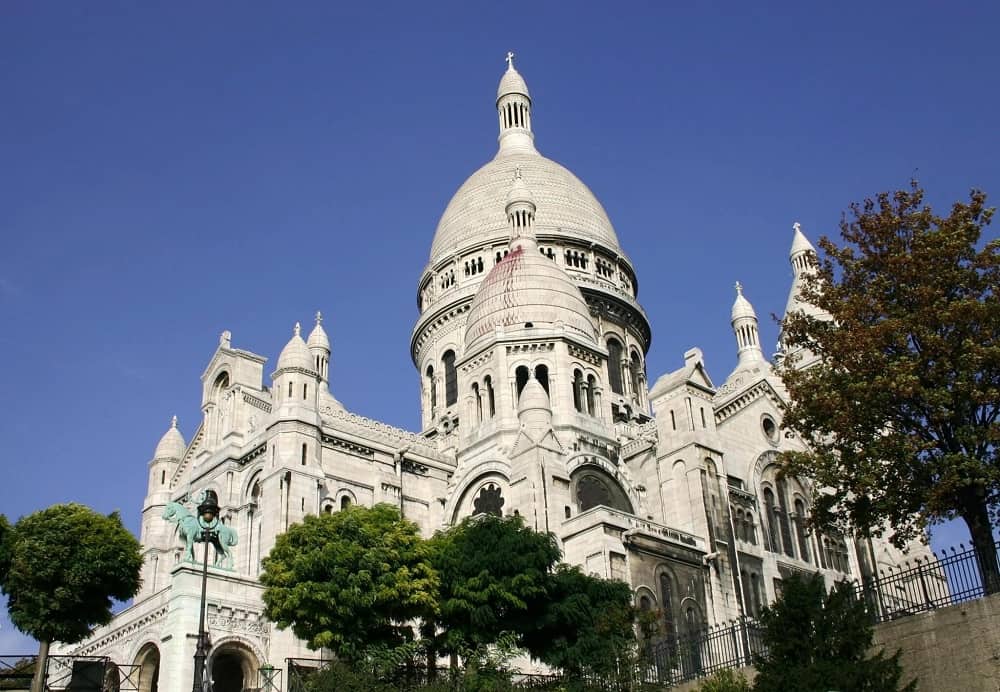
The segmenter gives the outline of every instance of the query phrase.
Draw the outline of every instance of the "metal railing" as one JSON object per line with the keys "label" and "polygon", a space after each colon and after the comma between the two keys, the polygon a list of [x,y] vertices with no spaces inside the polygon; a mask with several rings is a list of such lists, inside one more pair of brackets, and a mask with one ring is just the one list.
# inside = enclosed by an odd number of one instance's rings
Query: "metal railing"
{"label": "metal railing", "polygon": [[[75,692],[137,692],[139,685],[140,666],[115,664],[108,657],[92,656],[62,656],[52,655],[47,658],[44,682],[44,690],[54,692],[71,689]],[[0,656],[0,690],[29,690],[37,661],[37,656]]]}
{"label": "metal railing", "polygon": [[1000,591],[1000,553],[996,544],[988,553],[982,554],[975,549],[961,546],[943,551],[937,556],[905,563],[901,568],[882,571],[855,585],[855,592],[858,598],[864,601],[874,622],[881,622],[981,598],[986,595]]}
{"label": "metal railing", "polygon": [[705,629],[701,631],[664,639],[647,648],[645,660],[640,666],[640,678],[642,682],[673,685],[706,676],[720,670],[752,665],[756,658],[766,653],[761,627],[757,621],[751,618],[744,617],[734,621]]}

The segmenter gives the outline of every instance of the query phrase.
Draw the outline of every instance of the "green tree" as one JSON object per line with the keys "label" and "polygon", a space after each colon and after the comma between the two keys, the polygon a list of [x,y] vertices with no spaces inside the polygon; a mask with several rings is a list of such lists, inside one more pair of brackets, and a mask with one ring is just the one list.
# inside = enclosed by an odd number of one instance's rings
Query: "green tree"
{"label": "green tree", "polygon": [[731,669],[724,669],[715,673],[701,682],[698,688],[697,692],[752,692],[752,687],[742,672],[735,671]]}
{"label": "green tree", "polygon": [[399,648],[415,639],[411,623],[432,614],[436,608],[437,576],[427,557],[427,546],[415,524],[401,518],[398,510],[391,505],[381,504],[371,508],[352,506],[337,513],[309,516],[278,537],[274,547],[263,563],[262,581],[266,616],[281,629],[289,628],[312,649],[331,648],[341,659],[359,662],[376,649]]}
{"label": "green tree", "polygon": [[819,243],[827,257],[809,273],[799,297],[826,314],[798,312],[785,317],[782,338],[790,352],[802,348],[818,357],[816,365],[799,370],[794,358],[787,358],[779,370],[791,398],[782,424],[800,435],[812,451],[785,455],[791,473],[806,475],[833,492],[819,496],[814,514],[817,522],[856,527],[866,534],[880,534],[888,521],[897,545],[922,534],[926,522],[963,518],[986,567],[987,586],[995,591],[998,583],[992,532],[1000,497],[1000,424],[1000,241],[980,242],[992,215],[983,192],[973,191],[968,202],[955,203],[948,216],[935,216],[915,181],[908,190],[886,193],[852,206],[840,224],[842,247],[824,237]]}
{"label": "green tree", "polygon": [[8,596],[8,609],[12,623],[20,630],[40,641],[39,657],[32,689],[36,692],[40,690],[50,643],[54,641],[74,643],[88,636],[94,626],[108,623],[112,618],[113,600],[124,601],[135,595],[141,583],[140,573],[143,561],[139,542],[124,527],[117,512],[104,516],[80,504],[61,504],[23,517],[9,530],[1,553],[5,554],[6,570],[0,569],[0,589]]}
{"label": "green tree", "polygon": [[856,599],[850,583],[840,582],[829,594],[820,575],[793,576],[784,581],[780,598],[762,613],[763,638],[768,653],[756,662],[758,674],[753,687],[755,692],[777,692],[787,690],[802,692],[826,692],[833,689],[848,692],[911,692],[916,689],[915,680],[901,687],[902,671],[899,662],[899,652],[886,659],[883,650],[872,656],[867,656],[873,644],[873,629],[863,603]]}
{"label": "green tree", "polygon": [[466,519],[444,532],[438,532],[431,541],[433,563],[440,577],[439,615],[436,624],[442,631],[437,643],[441,652],[453,653],[494,643],[505,632],[524,633],[530,630],[548,595],[549,573],[561,555],[553,535],[536,532],[524,525],[520,517],[497,517],[486,515]]}
{"label": "green tree", "polygon": [[623,661],[633,662],[636,644],[634,608],[631,604],[631,588],[623,582],[588,576],[577,567],[560,564],[550,577],[546,602],[535,618],[534,628],[524,635],[523,644],[534,657],[573,676],[588,674],[606,675],[620,669]]}

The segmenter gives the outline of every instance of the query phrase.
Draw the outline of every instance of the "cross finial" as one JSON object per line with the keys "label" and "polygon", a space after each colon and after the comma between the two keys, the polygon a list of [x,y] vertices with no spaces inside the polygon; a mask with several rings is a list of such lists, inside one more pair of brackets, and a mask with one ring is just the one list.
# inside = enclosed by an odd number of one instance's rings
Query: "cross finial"
{"label": "cross finial", "polygon": [[512,52],[508,51],[506,55],[506,60],[509,71],[514,69],[513,63],[513,59],[516,55]]}
{"label": "cross finial", "polygon": [[301,326],[299,322],[296,322],[294,326],[294,331],[293,329],[294,336],[300,336],[301,330]]}
{"label": "cross finial", "polygon": [[176,415],[172,415],[171,427],[174,429],[178,428],[177,427],[178,419]]}
{"label": "cross finial", "polygon": [[322,315],[321,311],[317,311],[315,317],[316,324],[318,325],[322,324]]}
{"label": "cross finial", "polygon": [[797,233],[801,232],[801,227],[800,223],[796,221],[796,222],[793,223],[793,230]]}
{"label": "cross finial", "polygon": [[737,281],[735,284],[735,288],[737,292],[738,295],[742,295],[743,286],[742,286],[741,282]]}

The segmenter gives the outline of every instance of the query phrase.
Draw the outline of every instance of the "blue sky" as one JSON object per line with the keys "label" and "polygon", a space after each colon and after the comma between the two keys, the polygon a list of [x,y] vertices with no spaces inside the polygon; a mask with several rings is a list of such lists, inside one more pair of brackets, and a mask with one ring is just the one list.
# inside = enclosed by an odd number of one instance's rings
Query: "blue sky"
{"label": "blue sky", "polygon": [[[841,212],[852,201],[918,177],[941,209],[976,186],[1000,196],[998,3],[842,3],[330,3],[3,3],[0,9],[0,354],[6,387],[0,417],[0,511],[13,518],[57,502],[79,501],[104,511],[120,509],[129,527],[137,529],[149,457],[174,413],[188,438],[200,417],[200,376],[224,328],[233,331],[233,344],[275,359],[297,319],[307,325],[318,308],[333,341],[332,390],[351,410],[408,428],[419,426],[418,378],[407,353],[417,286],[438,218],[461,182],[496,151],[495,88],[510,49],[532,92],[537,146],[580,176],[603,202],[639,275],[639,297],[654,324],[649,380],[681,365],[684,349],[699,345],[717,382],[735,365],[735,345],[727,322],[737,279],[758,311],[765,345],[777,340],[769,314],[783,310],[791,276],[787,255],[794,220],[813,238],[836,232]],[[1,620],[0,653],[29,647]]]}

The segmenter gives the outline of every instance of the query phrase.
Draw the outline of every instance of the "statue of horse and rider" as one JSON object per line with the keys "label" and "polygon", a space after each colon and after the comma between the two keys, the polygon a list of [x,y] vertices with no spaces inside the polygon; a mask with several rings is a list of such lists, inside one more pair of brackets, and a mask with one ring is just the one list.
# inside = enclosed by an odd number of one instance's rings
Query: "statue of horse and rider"
{"label": "statue of horse and rider", "polygon": [[[189,511],[185,506],[177,502],[171,502],[166,505],[162,515],[164,519],[174,524],[185,546],[184,561],[197,563],[194,552],[194,544],[202,542],[204,529],[200,523],[198,516]],[[215,550],[212,566],[230,570],[234,568],[233,554],[231,548],[238,544],[238,534],[234,529],[226,525],[217,516],[208,528],[209,539]],[[206,491],[201,491],[194,500],[199,503],[204,500]]]}

